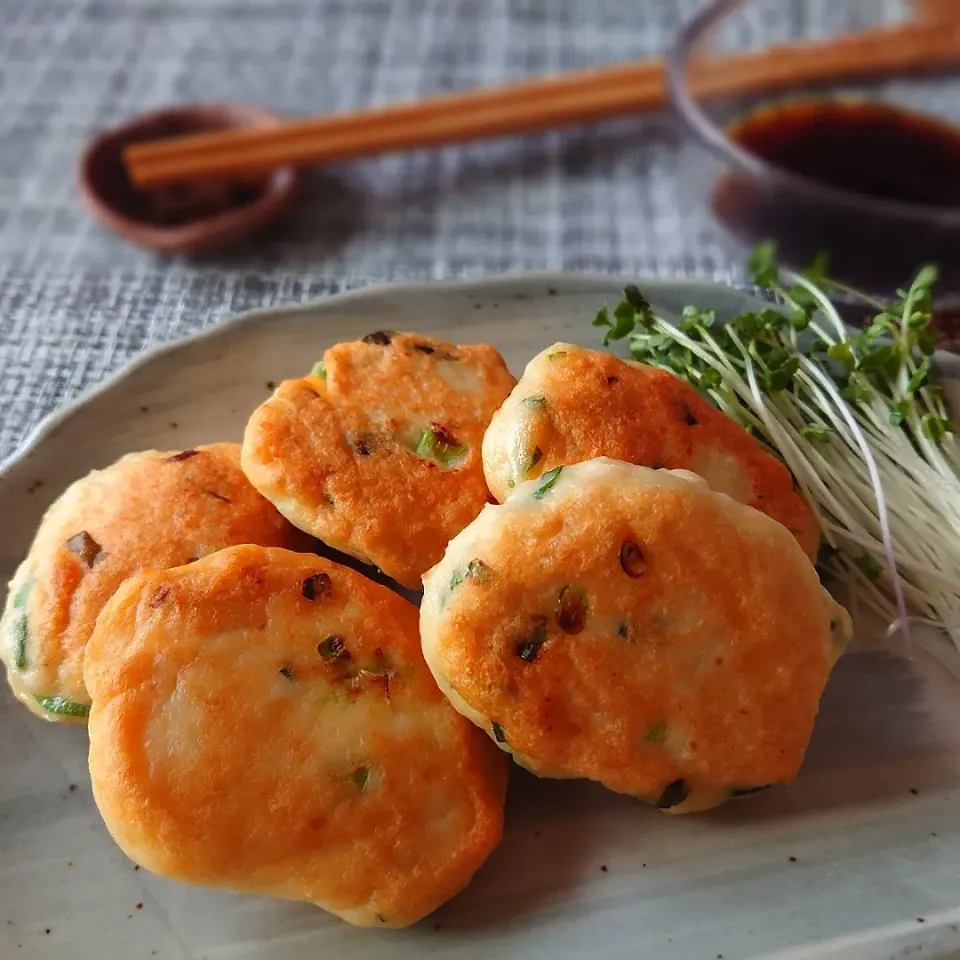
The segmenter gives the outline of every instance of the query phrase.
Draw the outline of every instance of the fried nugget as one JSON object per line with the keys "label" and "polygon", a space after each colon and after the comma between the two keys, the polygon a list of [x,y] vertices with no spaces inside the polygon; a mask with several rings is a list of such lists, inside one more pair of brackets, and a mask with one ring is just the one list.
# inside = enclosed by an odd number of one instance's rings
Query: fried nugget
{"label": "fried nugget", "polygon": [[407,588],[419,588],[421,575],[439,560],[448,541],[477,515],[489,497],[481,464],[481,441],[490,419],[515,383],[498,352],[488,345],[457,346],[418,334],[380,331],[355,342],[341,343],[327,350],[321,363],[305,378],[283,382],[272,397],[253,413],[244,436],[242,464],[253,485],[295,525],[344,553],[377,567]]}
{"label": "fried nugget", "polygon": [[425,576],[420,630],[426,661],[451,702],[519,762],[539,776],[588,778],[676,813],[705,809],[733,796],[792,779],[801,765],[827,678],[851,633],[850,618],[822,587],[813,566],[789,531],[765,515],[712,490],[692,472],[656,470],[602,458],[553,470],[519,486],[503,505],[489,506],[449,546],[442,562]]}
{"label": "fried nugget", "polygon": [[564,343],[555,344],[531,359],[513,392],[494,417],[483,441],[483,465],[489,488],[500,501],[505,500],[514,484],[542,475],[556,467],[604,456],[654,468],[687,469],[703,477],[712,488],[758,509],[789,528],[810,558],[816,557],[820,541],[818,525],[812,511],[795,488],[789,470],[744,429],[712,405],[692,387],[667,371]]}
{"label": "fried nugget", "polygon": [[82,680],[82,656],[99,611],[125,578],[143,568],[178,566],[226,546],[250,542],[269,546],[307,548],[312,541],[290,525],[247,481],[239,465],[240,445],[224,443],[176,452],[136,452],[73,483],[46,511],[29,552],[13,577],[0,627],[0,652],[13,693],[32,711],[45,719],[70,723],[85,723],[90,701]]}
{"label": "fried nugget", "polygon": [[227,549],[185,567],[140,573],[126,582],[103,610],[88,648],[83,673],[93,701],[89,723],[91,777],[95,799],[109,831],[127,855],[156,874],[191,883],[312,902],[354,924],[401,927],[416,921],[462,889],[501,839],[508,762],[483,734],[451,708],[438,689],[420,653],[415,606],[351,570],[318,557],[244,545]]}

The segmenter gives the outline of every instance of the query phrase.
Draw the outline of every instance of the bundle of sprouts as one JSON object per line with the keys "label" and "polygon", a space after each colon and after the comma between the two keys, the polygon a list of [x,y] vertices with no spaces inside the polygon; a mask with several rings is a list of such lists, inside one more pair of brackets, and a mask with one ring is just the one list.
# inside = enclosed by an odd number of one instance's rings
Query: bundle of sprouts
{"label": "bundle of sprouts", "polygon": [[[824,257],[801,275],[778,267],[774,245],[764,243],[750,258],[753,281],[776,294],[784,307],[745,313],[722,325],[708,307],[687,306],[678,325],[656,314],[636,286],[628,286],[615,310],[601,309],[593,323],[606,329],[604,343],[625,338],[634,359],[668,369],[709,396],[716,405],[752,433],[785,462],[818,517],[824,541],[819,563],[825,574],[847,585],[853,616],[865,607],[906,631],[907,611],[936,622],[960,651],[960,456],[941,385],[934,382],[935,337],[931,325],[931,289],[937,277],[935,268],[923,267],[907,290],[900,290],[889,306],[827,278]],[[875,312],[871,325],[859,333],[848,329],[828,294],[832,289],[856,296]]]}

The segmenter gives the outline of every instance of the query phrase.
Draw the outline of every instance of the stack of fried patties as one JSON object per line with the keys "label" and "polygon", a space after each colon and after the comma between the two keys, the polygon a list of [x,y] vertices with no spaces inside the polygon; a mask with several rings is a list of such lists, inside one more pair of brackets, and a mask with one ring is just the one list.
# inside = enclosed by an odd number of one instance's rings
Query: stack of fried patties
{"label": "stack of fried patties", "polygon": [[[743,430],[670,373],[560,343],[533,358],[519,384],[489,345],[458,346],[414,333],[381,332],[330,348],[304,378],[284,382],[251,418],[242,444],[135,453],[76,482],[50,507],[13,581],[0,629],[0,650],[11,686],[28,709],[49,720],[88,724],[94,798],[112,835],[129,856],[158,875],[314,903],[357,925],[406,926],[427,914],[464,887],[501,839],[509,755],[540,777],[588,777],[670,812],[696,811],[794,777],[801,765],[825,682],[850,633],[849,617],[822,588],[811,561],[819,541],[817,526],[786,468]],[[369,576],[375,567],[408,590],[424,586],[421,609]]]}

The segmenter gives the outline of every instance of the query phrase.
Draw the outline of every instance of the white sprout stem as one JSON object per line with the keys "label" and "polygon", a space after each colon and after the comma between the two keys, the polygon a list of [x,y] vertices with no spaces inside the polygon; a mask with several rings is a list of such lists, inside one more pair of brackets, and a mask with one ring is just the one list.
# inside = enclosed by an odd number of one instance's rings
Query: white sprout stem
{"label": "white sprout stem", "polygon": [[[911,573],[918,577],[920,584],[913,585],[918,589],[922,589],[922,583],[935,584],[939,589],[950,590],[956,586],[956,580],[945,576],[934,567],[915,558],[909,558],[898,557],[899,568],[904,575]],[[846,540],[867,550],[874,549],[876,544],[875,538],[858,533],[833,522],[828,522],[828,527],[838,540]]]}
{"label": "white sprout stem", "polygon": [[[879,312],[883,312],[886,308],[883,303],[839,281],[831,280],[828,285],[833,288],[854,296],[862,300]],[[789,275],[793,275],[792,271],[784,270],[783,272]]]}
{"label": "white sprout stem", "polygon": [[847,328],[833,304],[817,286],[801,275],[785,270],[784,274],[789,278],[791,282],[807,290],[814,299],[822,315],[828,319],[834,327],[839,341],[844,342],[848,340],[848,333]]}
{"label": "white sprout stem", "polygon": [[909,642],[909,626],[907,622],[908,614],[901,579],[898,571],[885,495],[878,467],[869,444],[850,410],[832,381],[815,365],[811,365],[809,372],[837,405],[843,418],[847,421],[866,464],[874,490],[884,552],[898,613],[902,619],[905,639]]}
{"label": "white sprout stem", "polygon": [[[917,413],[912,413],[909,427],[920,449],[919,457],[900,432],[889,430],[889,409],[871,403],[867,408],[867,434],[877,434],[878,448],[885,453],[893,437],[904,459],[893,458],[893,468],[903,468],[906,459],[914,483],[921,479],[926,486],[919,492],[931,495],[942,494],[945,519],[956,515],[958,498],[956,465],[960,459],[952,436],[946,446],[947,454],[924,433]],[[897,571],[897,553],[904,553],[895,549],[890,513],[902,513],[889,509],[880,477],[880,468],[863,431],[855,421],[863,419],[838,397],[835,386],[817,365],[801,357],[802,368],[817,380],[836,402],[836,408],[852,430],[853,437],[841,432],[844,441],[849,444],[852,439],[860,449],[877,502],[879,527],[889,574],[904,632],[909,633],[909,625],[903,605],[903,585]],[[897,387],[905,393],[911,376],[917,369],[908,348],[909,321],[913,311],[914,299],[912,291],[904,299],[900,336],[897,344],[906,363],[901,365]],[[823,316],[834,326],[841,341],[849,340],[846,327],[832,303],[815,285],[802,276],[790,273],[789,278],[811,295]],[[928,578],[954,592],[960,584],[960,577],[949,578],[938,574]],[[905,553],[908,566],[922,566],[926,574],[935,572],[926,564],[917,564],[911,550]],[[833,414],[831,406],[818,397],[819,408]],[[812,323],[820,337],[829,342],[821,325]],[[929,403],[931,396],[924,388],[920,395]],[[871,305],[883,312],[883,304],[871,300]],[[944,405],[930,403],[939,415]],[[831,417],[832,425],[836,430],[836,417]],[[930,555],[935,552],[924,548],[923,553]]]}

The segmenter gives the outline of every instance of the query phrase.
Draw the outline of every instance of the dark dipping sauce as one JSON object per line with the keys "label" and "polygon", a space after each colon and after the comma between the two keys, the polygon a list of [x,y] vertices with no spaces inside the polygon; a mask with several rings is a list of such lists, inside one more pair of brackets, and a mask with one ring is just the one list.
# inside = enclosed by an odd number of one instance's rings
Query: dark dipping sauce
{"label": "dark dipping sauce", "polygon": [[[770,236],[778,241],[784,260],[798,266],[810,261],[819,250],[829,250],[834,273],[846,281],[885,291],[905,284],[922,262],[936,262],[959,289],[960,282],[960,129],[937,119],[882,104],[836,100],[810,100],[762,108],[735,122],[726,132],[735,143],[779,169],[808,181],[805,185],[776,178],[767,181],[738,172],[725,175],[717,183],[711,198],[716,215],[735,235],[751,245]],[[857,200],[829,193],[829,187],[858,194]],[[913,210],[877,204],[870,209],[871,200],[913,206]],[[943,214],[952,215],[952,222],[945,222]]]}

